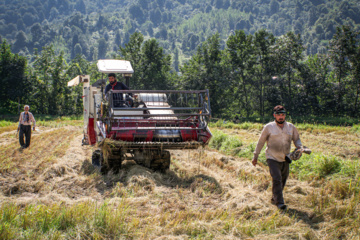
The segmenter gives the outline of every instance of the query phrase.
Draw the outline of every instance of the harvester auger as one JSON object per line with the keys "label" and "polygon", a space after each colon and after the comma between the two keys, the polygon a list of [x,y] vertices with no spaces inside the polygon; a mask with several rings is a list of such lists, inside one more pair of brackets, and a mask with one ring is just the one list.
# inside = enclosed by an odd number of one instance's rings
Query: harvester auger
{"label": "harvester auger", "polygon": [[[211,114],[208,90],[127,90],[110,90],[105,96],[104,89],[107,80],[101,79],[90,85],[90,75],[81,75],[68,82],[68,86],[73,86],[83,83],[84,131],[83,144],[97,145],[98,149],[93,152],[92,159],[92,164],[100,168],[102,173],[112,170],[116,173],[121,167],[124,160],[132,160],[139,164],[154,170],[164,171],[170,167],[170,149],[196,149],[207,144],[212,136],[207,124]],[[98,70],[102,73],[113,73],[122,74],[126,81],[126,85],[129,86],[129,80],[134,72],[129,61],[121,60],[107,60],[98,60]]]}

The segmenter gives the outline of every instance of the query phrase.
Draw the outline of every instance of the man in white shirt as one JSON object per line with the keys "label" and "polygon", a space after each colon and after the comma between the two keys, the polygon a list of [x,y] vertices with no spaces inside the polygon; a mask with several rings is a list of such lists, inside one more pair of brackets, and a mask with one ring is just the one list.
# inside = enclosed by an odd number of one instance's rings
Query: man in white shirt
{"label": "man in white shirt", "polygon": [[298,149],[302,147],[298,131],[294,125],[285,121],[286,115],[286,109],[280,105],[275,106],[273,115],[276,121],[271,122],[264,126],[255,149],[252,163],[255,167],[257,165],[258,157],[266,141],[267,144],[266,151],[266,157],[273,183],[272,189],[273,195],[271,201],[274,204],[280,209],[284,210],[288,207],[285,204],[283,196],[283,190],[289,175],[289,165],[291,162],[290,158],[291,142],[293,142]]}
{"label": "man in white shirt", "polygon": [[[34,117],[32,113],[30,112],[29,111],[29,106],[25,104],[24,109],[25,111],[20,114],[18,129],[19,133],[19,142],[22,149],[24,149],[30,146],[31,134],[31,125],[33,122],[33,130],[35,130],[35,126],[36,122]],[[24,141],[24,135],[25,137],[25,144]]]}

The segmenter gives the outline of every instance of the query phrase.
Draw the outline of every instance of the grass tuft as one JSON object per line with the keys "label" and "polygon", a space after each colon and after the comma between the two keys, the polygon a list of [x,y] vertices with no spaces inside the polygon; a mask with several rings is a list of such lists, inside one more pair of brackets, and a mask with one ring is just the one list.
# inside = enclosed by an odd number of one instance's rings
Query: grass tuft
{"label": "grass tuft", "polygon": [[301,159],[297,161],[293,161],[291,167],[291,171],[301,179],[304,180],[309,180],[313,178],[323,178],[330,175],[340,172],[343,166],[343,162],[334,156],[328,156],[321,154],[312,154],[310,155],[304,155]]}
{"label": "grass tuft", "polygon": [[238,137],[234,136],[230,136],[218,130],[214,130],[216,131],[213,131],[213,136],[210,141],[209,146],[218,150],[219,150],[228,154],[235,155],[241,151],[241,146],[243,145],[241,141]]}
{"label": "grass tuft", "polygon": [[131,214],[128,205],[123,200],[115,204],[104,203],[99,206],[93,202],[85,202],[68,206],[62,205],[61,203],[48,206],[44,205],[35,206],[30,204],[23,209],[12,203],[3,203],[0,207],[0,239],[13,239],[18,237],[20,233],[28,233],[28,229],[36,229],[39,234],[46,238],[46,236],[72,238],[78,234],[82,234],[81,238],[95,238],[100,235],[103,238],[113,238],[117,236],[130,236],[136,229],[137,223],[130,220]]}
{"label": "grass tuft", "polygon": [[231,121],[218,120],[217,122],[213,123],[209,123],[209,126],[212,127],[220,128],[233,129],[242,129],[246,130],[253,129],[261,130],[263,128],[263,124],[250,122],[237,123],[229,122]]}

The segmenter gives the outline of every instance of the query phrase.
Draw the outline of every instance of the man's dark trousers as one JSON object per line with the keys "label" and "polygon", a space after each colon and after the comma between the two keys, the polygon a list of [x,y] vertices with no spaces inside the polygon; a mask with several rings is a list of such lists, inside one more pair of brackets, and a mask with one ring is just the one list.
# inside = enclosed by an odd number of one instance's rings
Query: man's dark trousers
{"label": "man's dark trousers", "polygon": [[[20,145],[25,148],[29,147],[31,138],[31,125],[20,125],[19,138]],[[25,136],[25,145],[24,142],[24,134]]]}
{"label": "man's dark trousers", "polygon": [[276,204],[277,205],[281,204],[285,204],[284,201],[283,194],[283,190],[286,183],[286,181],[289,175],[289,163],[285,162],[279,162],[275,160],[271,159],[267,159],[267,161],[270,171],[270,175],[272,176],[273,182],[272,180],[273,185],[272,187],[273,197],[272,197]]}

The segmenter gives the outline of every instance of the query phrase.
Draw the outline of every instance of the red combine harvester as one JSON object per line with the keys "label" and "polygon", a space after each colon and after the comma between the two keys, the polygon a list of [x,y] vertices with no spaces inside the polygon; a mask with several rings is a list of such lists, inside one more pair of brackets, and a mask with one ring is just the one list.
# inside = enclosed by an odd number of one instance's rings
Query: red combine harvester
{"label": "red combine harvester", "polygon": [[[93,165],[100,168],[103,173],[112,170],[116,173],[124,160],[134,160],[136,163],[155,170],[165,171],[170,165],[170,154],[169,149],[195,149],[208,143],[212,135],[207,125],[211,114],[208,90],[177,91],[173,90],[110,90],[105,96],[104,91],[106,80],[102,78],[90,86],[90,78],[87,74],[75,78],[68,82],[68,86],[73,86],[83,83],[84,133],[83,144],[98,145],[98,149],[93,152],[92,161]],[[129,61],[108,59],[98,61],[97,65],[100,72],[122,74],[126,81],[126,85],[129,86],[129,80],[134,72]]]}

